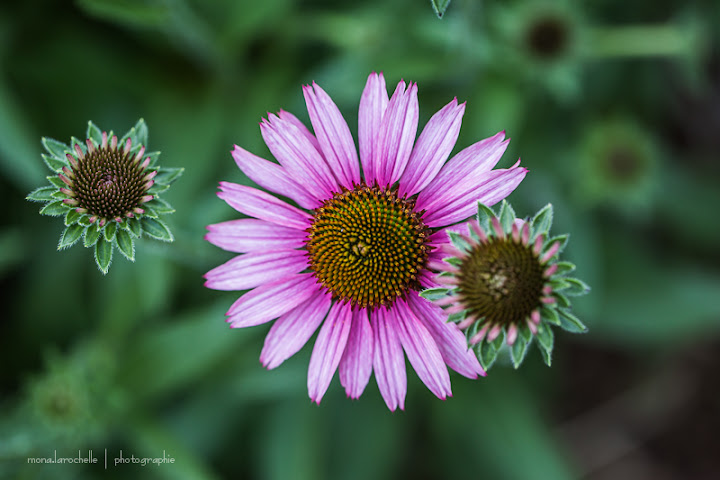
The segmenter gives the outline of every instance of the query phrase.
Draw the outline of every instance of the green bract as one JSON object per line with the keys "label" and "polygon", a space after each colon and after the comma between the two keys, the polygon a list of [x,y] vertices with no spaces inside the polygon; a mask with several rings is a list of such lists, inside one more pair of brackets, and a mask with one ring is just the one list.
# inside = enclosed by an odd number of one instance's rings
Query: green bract
{"label": "green bract", "polygon": [[160,152],[145,153],[149,129],[142,118],[120,139],[111,132],[105,132],[89,121],[85,142],[72,138],[69,145],[50,138],[43,138],[42,143],[47,153],[41,156],[54,174],[47,177],[50,185],[38,188],[26,196],[28,200],[46,203],[39,212],[44,215],[64,217],[65,228],[60,238],[58,250],[69,247],[82,239],[84,247],[94,247],[96,264],[105,275],[108,271],[115,247],[129,260],[134,261],[134,241],[144,234],[163,241],[173,241],[173,236],[161,217],[175,210],[159,196],[183,173],[183,168],[166,168],[156,165]]}
{"label": "green bract", "polygon": [[499,214],[479,203],[477,218],[467,223],[468,234],[447,230],[451,243],[441,247],[449,256],[433,265],[440,272],[435,281],[448,287],[427,289],[420,295],[444,309],[451,321],[457,323],[460,329],[465,331],[470,345],[475,347],[480,364],[487,370],[493,365],[502,346],[506,343],[514,367],[518,368],[524,359],[528,348],[534,337],[546,364],[550,366],[554,339],[552,326],[557,326],[574,333],[584,333],[588,328],[572,313],[569,297],[586,294],[590,288],[581,280],[568,276],[575,268],[573,264],[559,260],[558,256],[568,242],[568,235],[549,236],[553,215],[552,204],[543,208],[529,221],[517,219],[511,206],[503,200]]}

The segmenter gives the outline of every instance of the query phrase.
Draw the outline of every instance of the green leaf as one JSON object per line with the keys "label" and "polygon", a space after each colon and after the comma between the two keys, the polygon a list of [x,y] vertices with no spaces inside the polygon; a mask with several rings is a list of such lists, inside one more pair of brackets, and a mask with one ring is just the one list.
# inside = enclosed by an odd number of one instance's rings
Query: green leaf
{"label": "green leaf", "polygon": [[526,322],[522,322],[522,324],[518,327],[519,331],[519,336],[523,338],[526,342],[530,342],[532,338],[532,333]]}
{"label": "green leaf", "polygon": [[493,340],[492,345],[493,345],[495,349],[499,351],[503,344],[505,339],[505,330],[503,329],[495,340]]}
{"label": "green leaf", "polygon": [[491,222],[491,218],[495,216],[493,210],[478,201],[478,210],[476,218],[481,228],[487,232],[489,230]]}
{"label": "green leaf", "polygon": [[571,313],[566,310],[559,310],[558,312],[560,316],[561,326],[564,330],[574,333],[586,333],[588,330],[586,326],[575,316]]}
{"label": "green leaf", "polygon": [[132,237],[128,231],[122,229],[118,229],[116,235],[117,244],[120,251],[127,259],[134,262],[134,243]]}
{"label": "green leaf", "polygon": [[562,293],[557,292],[553,292],[553,296],[556,298],[557,302],[557,306],[560,308],[568,308],[572,305],[571,304],[568,298]]}
{"label": "green leaf", "polygon": [[162,221],[150,218],[141,218],[141,224],[143,232],[159,240],[171,242],[173,238],[172,234],[166,225]]}
{"label": "green leaf", "polygon": [[545,251],[552,247],[552,245],[559,242],[559,247],[558,251],[556,255],[563,251],[568,242],[569,234],[561,234],[563,235],[558,235],[551,238],[545,241]]}
{"label": "green leaf", "polygon": [[161,152],[157,151],[155,152],[147,153],[145,154],[145,158],[150,158],[150,160],[148,168],[152,170],[154,165],[155,165],[159,156]]}
{"label": "green leaf", "polygon": [[140,238],[142,234],[142,228],[140,222],[137,218],[131,218],[127,220],[128,227],[131,234],[137,238]]}
{"label": "green leaf", "polygon": [[52,175],[46,177],[48,181],[58,188],[67,188],[67,185],[56,175]]}
{"label": "green leaf", "polygon": [[63,202],[58,200],[58,201],[53,202],[46,205],[40,210],[40,214],[44,215],[53,216],[57,216],[64,215],[68,207]]}
{"label": "green leaf", "polygon": [[58,245],[58,250],[64,249],[69,247],[78,241],[82,235],[85,229],[83,226],[75,224],[67,227],[64,231],[61,237],[60,241]]}
{"label": "green leaf", "polygon": [[502,228],[505,233],[510,233],[512,230],[512,226],[515,219],[515,213],[511,205],[504,199],[502,202],[499,218],[500,222]]}
{"label": "green leaf", "polygon": [[72,151],[68,145],[54,139],[47,137],[43,137],[41,141],[47,152],[58,159],[64,159],[66,154],[67,153],[71,153]]}
{"label": "green leaf", "polygon": [[49,155],[43,154],[42,153],[42,157],[46,165],[52,170],[58,173],[62,171],[62,168],[69,165],[68,163],[64,161]]}
{"label": "green leaf", "polygon": [[131,139],[133,148],[140,145],[147,145],[148,133],[147,125],[142,118],[137,121],[137,123],[121,138],[120,143],[124,143],[129,138]]}
{"label": "green leaf", "polygon": [[52,194],[58,190],[53,186],[45,186],[37,189],[32,192],[26,196],[26,199],[30,201],[41,202],[47,202],[53,200]]}
{"label": "green leaf", "polygon": [[92,224],[89,219],[90,218],[87,214],[83,214],[78,221],[78,223],[86,227],[90,226]]}
{"label": "green leaf", "polygon": [[552,204],[548,204],[536,214],[533,218],[531,222],[532,231],[535,233],[533,239],[542,234],[548,235],[547,234],[549,231],[552,224],[553,216],[553,209]]}
{"label": "green leaf", "polygon": [[92,139],[97,146],[102,145],[102,131],[91,121],[89,120],[86,135],[86,137]]}
{"label": "green leaf", "polygon": [[170,184],[179,178],[184,172],[184,168],[172,168],[162,167],[158,169],[158,173],[154,179],[156,183],[166,184]]}
{"label": "green leaf", "polygon": [[160,215],[175,213],[175,209],[167,202],[159,197],[155,197],[154,199],[150,201],[145,203],[144,206],[148,206],[152,208],[156,212]]}
{"label": "green leaf", "polygon": [[95,259],[97,264],[99,268],[103,274],[107,274],[109,267],[111,263],[113,250],[113,244],[100,237],[95,245]]}
{"label": "green leaf", "polygon": [[68,226],[78,223],[79,220],[82,216],[82,214],[77,212],[75,209],[69,209],[65,217],[65,225]]}
{"label": "green leaf", "polygon": [[450,0],[431,0],[431,3],[436,14],[438,18],[442,18],[444,14],[450,3]]}
{"label": "green leaf", "polygon": [[525,357],[528,348],[529,342],[525,342],[527,341],[519,335],[518,336],[513,344],[510,349],[511,357],[514,368],[517,369],[522,363]]}
{"label": "green leaf", "polygon": [[157,219],[159,216],[157,212],[151,207],[146,204],[143,204],[141,208],[144,210],[143,216],[146,217],[153,218]]}
{"label": "green leaf", "polygon": [[575,296],[580,296],[589,293],[590,287],[586,283],[579,279],[570,277],[563,278],[568,285],[568,286],[563,292],[564,295]]}
{"label": "green leaf", "polygon": [[540,345],[549,352],[551,352],[553,348],[554,340],[554,336],[551,326],[541,321],[538,327],[538,331],[536,337]]}
{"label": "green leaf", "polygon": [[115,238],[115,236],[117,229],[117,223],[113,220],[111,220],[105,225],[104,230],[104,238],[109,242],[113,242]]}
{"label": "green leaf", "polygon": [[150,194],[156,195],[162,193],[167,190],[169,189],[170,185],[166,184],[162,184],[155,182],[152,186],[147,192]]}
{"label": "green leaf", "polygon": [[481,365],[486,371],[490,369],[497,359],[498,351],[493,345],[492,343],[487,343],[486,341],[482,341],[477,345],[476,349],[479,361]]}
{"label": "green leaf", "polygon": [[550,367],[552,362],[552,350],[549,350],[544,347],[541,343],[537,342],[536,341],[536,345],[537,345],[542,357],[543,357],[543,360],[548,367]]}
{"label": "green leaf", "polygon": [[541,312],[541,316],[543,320],[549,323],[558,326],[562,325],[556,309],[551,307],[542,307]]}
{"label": "green leaf", "polygon": [[86,228],[83,243],[85,247],[90,247],[96,244],[101,234],[96,222]]}
{"label": "green leaf", "polygon": [[470,247],[466,240],[461,237],[459,233],[449,230],[445,230],[452,243],[455,247],[462,251],[467,251]]}
{"label": "green leaf", "polygon": [[557,262],[558,267],[555,274],[553,275],[560,275],[572,272],[576,268],[574,264],[570,262],[563,261],[561,262]]}
{"label": "green leaf", "polygon": [[449,290],[445,288],[430,288],[420,292],[420,296],[430,301],[434,301],[446,296]]}

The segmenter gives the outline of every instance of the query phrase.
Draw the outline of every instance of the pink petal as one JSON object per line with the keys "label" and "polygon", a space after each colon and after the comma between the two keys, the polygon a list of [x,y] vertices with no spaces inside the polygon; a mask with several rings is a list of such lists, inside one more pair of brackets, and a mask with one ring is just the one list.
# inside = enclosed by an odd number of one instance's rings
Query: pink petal
{"label": "pink petal", "polygon": [[320,145],[317,139],[310,131],[303,122],[302,122],[294,115],[284,110],[280,110],[277,115],[281,119],[290,123],[294,125],[321,155],[322,151]]}
{"label": "pink petal", "polygon": [[310,299],[281,316],[273,324],[265,340],[263,349],[260,356],[260,361],[267,369],[274,369],[300,350],[314,333],[328,312],[331,302],[331,296],[319,287]]}
{"label": "pink petal", "polygon": [[236,145],[231,154],[241,171],[257,184],[264,188],[273,192],[290,198],[303,208],[312,209],[317,207],[322,203],[317,199],[312,197],[301,184],[289,177],[284,169],[279,165],[254,155]]}
{"label": "pink petal", "polygon": [[396,314],[396,331],[409,360],[421,380],[438,398],[443,399],[451,395],[450,377],[444,362],[435,342],[426,329],[409,308],[405,302],[399,299],[395,303],[394,307]]}
{"label": "pink petal", "polygon": [[286,227],[304,230],[309,227],[312,216],[288,204],[269,194],[254,188],[227,182],[220,182],[220,191],[217,196],[224,200],[232,207],[243,214]]}
{"label": "pink petal", "polygon": [[407,296],[409,307],[423,324],[434,339],[443,359],[448,366],[463,376],[474,379],[479,375],[486,375],[473,351],[468,346],[465,336],[454,323],[447,323],[446,318],[441,309],[419,296],[415,291]]}
{"label": "pink petal", "polygon": [[404,357],[399,339],[395,330],[395,326],[390,323],[395,321],[393,312],[389,312],[383,308],[379,308],[370,312],[371,323],[374,335],[373,367],[379,390],[389,409],[393,412],[397,407],[404,411],[404,403],[407,387],[407,383]]}
{"label": "pink petal", "polygon": [[293,228],[283,227],[279,225],[256,219],[238,219],[206,226],[209,231],[204,238],[211,243],[228,251],[242,253],[254,251],[277,250],[301,248],[306,244],[307,232]]}
{"label": "pink petal", "polygon": [[237,256],[229,261],[211,270],[205,274],[206,281],[204,286],[218,290],[245,290],[254,288],[265,283],[270,283],[281,277],[300,272],[309,267],[306,252],[302,250],[281,250],[277,251],[255,252]]}
{"label": "pink petal", "polygon": [[329,385],[341,359],[346,345],[352,321],[352,313],[350,304],[343,304],[336,302],[331,308],[315,342],[309,365],[307,382],[310,399],[319,404]]}
{"label": "pink petal", "polygon": [[368,78],[367,82],[362,94],[359,106],[358,131],[358,139],[360,155],[365,181],[369,185],[373,184],[377,177],[374,168],[374,153],[377,146],[377,141],[383,117],[389,101],[384,78],[382,74],[372,73]]}
{"label": "pink petal", "polygon": [[339,110],[328,94],[319,86],[313,82],[312,87],[304,87],[303,91],[312,125],[323,154],[327,162],[340,184],[351,190],[354,184],[360,184],[360,173],[355,144],[347,124]]}
{"label": "pink petal", "polygon": [[353,312],[350,335],[342,358],[339,367],[340,382],[345,387],[348,397],[355,399],[360,397],[368,383],[372,370],[373,348],[373,331],[369,322],[367,310],[361,309]]}
{"label": "pink petal", "polygon": [[227,313],[227,320],[233,328],[239,328],[258,325],[265,323],[289,311],[306,300],[317,291],[314,275],[309,274],[289,275],[274,282],[262,285],[242,295],[230,308]]}
{"label": "pink petal", "polygon": [[417,131],[418,115],[417,84],[411,84],[405,91],[405,82],[401,80],[389,102],[381,123],[374,158],[373,168],[379,184],[383,186],[394,184],[400,177],[404,171],[410,156]]}
{"label": "pink petal", "polygon": [[493,136],[476,143],[464,149],[448,161],[428,185],[419,193],[416,205],[417,210],[429,210],[440,202],[442,194],[448,191],[451,184],[454,188],[456,182],[471,177],[473,178],[484,172],[489,172],[499,161],[506,149],[509,140],[504,141],[504,131]]}
{"label": "pink petal", "polygon": [[454,183],[453,188],[447,191],[442,197],[442,207],[426,214],[424,218],[425,224],[431,227],[447,225],[464,220],[477,211],[477,201],[487,206],[491,206],[508,196],[520,183],[527,173],[526,169],[518,166],[519,162],[510,169],[498,169],[482,174],[481,178],[468,180]]}
{"label": "pink petal", "polygon": [[261,123],[261,133],[269,149],[281,165],[286,168],[289,175],[306,187],[313,197],[321,201],[330,197],[332,193],[340,190],[336,180],[326,162],[306,135],[294,122],[269,113],[268,118]]}
{"label": "pink petal", "polygon": [[457,105],[457,100],[453,99],[430,119],[416,142],[409,160],[408,166],[400,179],[399,190],[400,197],[406,195],[410,196],[419,192],[428,185],[437,174],[447,159],[455,144],[459,133],[466,104]]}

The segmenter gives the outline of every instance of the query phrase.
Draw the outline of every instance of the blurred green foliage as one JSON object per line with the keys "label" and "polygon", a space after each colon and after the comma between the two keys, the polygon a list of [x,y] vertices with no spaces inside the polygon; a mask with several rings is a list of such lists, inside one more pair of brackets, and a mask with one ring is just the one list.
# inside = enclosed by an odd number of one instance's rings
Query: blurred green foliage
{"label": "blurred green foliage", "polygon": [[[614,478],[712,478],[720,469],[712,448],[720,422],[716,376],[720,338],[720,228],[715,211],[720,203],[720,8],[715,1],[624,2],[619,0],[572,2],[454,0],[439,20],[429,1],[231,0],[79,0],[72,2],[34,0],[0,5],[0,185],[5,196],[0,233],[0,275],[3,300],[0,345],[0,478],[127,478],[205,479],[222,478],[314,479],[471,478],[515,479]],[[204,242],[205,225],[234,218],[237,214],[214,195],[219,179],[250,184],[228,155],[234,143],[268,158],[257,124],[264,114],[284,108],[308,122],[300,87],[314,80],[330,93],[356,133],[358,97],[370,71],[383,71],[390,87],[402,78],[418,82],[421,124],[454,96],[468,103],[457,150],[504,128],[513,139],[501,166],[521,156],[530,173],[510,199],[517,213],[529,215],[550,201],[554,204],[556,230],[572,234],[566,254],[594,291],[574,304],[591,333],[557,337],[553,369],[545,368],[535,352],[520,372],[498,364],[488,378],[475,381],[453,376],[454,398],[439,402],[410,373],[407,411],[390,414],[372,382],[359,401],[346,400],[336,380],[319,408],[308,401],[305,384],[310,346],[272,372],[265,371],[257,361],[267,326],[230,331],[222,315],[238,294],[205,290],[201,274],[232,256]],[[135,263],[119,262],[105,279],[82,249],[55,250],[62,226],[39,214],[23,197],[46,181],[40,138],[82,136],[88,120],[120,130],[142,116],[150,127],[149,149],[162,151],[166,164],[185,168],[185,174],[165,196],[178,211],[168,219],[177,240],[172,244],[148,241],[138,244]],[[71,456],[92,448],[101,465],[28,465],[27,457]],[[174,465],[111,465],[120,450],[142,457],[174,456]],[[652,430],[633,423],[640,411]],[[641,396],[628,393],[652,380],[647,388]],[[102,468],[106,448],[110,465]]]}

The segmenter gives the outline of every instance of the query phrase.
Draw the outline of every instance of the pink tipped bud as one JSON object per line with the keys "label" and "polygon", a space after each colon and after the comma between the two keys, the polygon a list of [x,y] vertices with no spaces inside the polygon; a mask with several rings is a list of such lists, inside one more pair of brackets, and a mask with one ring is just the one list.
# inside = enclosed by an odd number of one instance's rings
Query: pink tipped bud
{"label": "pink tipped bud", "polygon": [[505,238],[505,235],[499,220],[497,217],[493,216],[491,220],[492,226],[496,235],[497,239],[501,239]]}
{"label": "pink tipped bud", "polygon": [[[489,325],[484,325],[481,329],[477,334],[470,338],[470,344],[473,345],[480,343],[485,337],[486,334],[489,328]],[[489,338],[488,336],[488,340],[491,341]]]}
{"label": "pink tipped bud", "polygon": [[560,242],[555,242],[551,247],[543,256],[540,260],[541,263],[545,263],[551,259],[559,250],[560,246]]}
{"label": "pink tipped bud", "polygon": [[149,165],[150,161],[150,157],[147,157],[143,162],[141,165],[141,170],[142,170],[146,169]]}
{"label": "pink tipped bud", "polygon": [[549,278],[557,271],[558,267],[558,265],[557,264],[553,264],[545,270],[544,275],[543,273],[544,278]]}
{"label": "pink tipped bud", "polygon": [[140,203],[145,203],[150,201],[154,199],[154,195],[145,195],[140,199]]}
{"label": "pink tipped bud", "polygon": [[133,218],[134,216],[135,215],[131,212],[126,212],[125,216],[128,218]]}
{"label": "pink tipped bud", "polygon": [[499,335],[503,328],[499,325],[495,325],[490,330],[486,339],[490,342],[494,341]]}
{"label": "pink tipped bud", "polygon": [[532,322],[536,324],[537,325],[539,325],[541,320],[541,316],[539,311],[540,310],[536,309],[531,312],[531,313],[530,317]]}
{"label": "pink tipped bud", "polygon": [[143,144],[133,160],[133,164],[134,163],[138,164],[144,154],[145,150],[145,146]]}
{"label": "pink tipped bud", "polygon": [[520,230],[515,222],[514,224],[513,222],[512,229],[512,238],[514,242],[519,243],[520,243]]}
{"label": "pink tipped bud", "polygon": [[454,257],[461,259],[465,257],[465,254],[454,246],[450,244],[441,244],[440,246],[440,250],[453,256]]}
{"label": "pink tipped bud", "polygon": [[552,304],[556,303],[556,299],[554,297],[548,296],[550,297],[541,297],[541,302],[545,304]]}
{"label": "pink tipped bud", "polygon": [[470,227],[475,233],[478,237],[480,241],[480,242],[484,243],[487,241],[487,237],[485,233],[481,227],[480,226],[477,220],[473,219],[469,222]]}
{"label": "pink tipped bud", "polygon": [[85,155],[82,149],[79,144],[75,144],[75,150],[77,154],[77,158],[80,160],[83,160]]}
{"label": "pink tipped bud", "polygon": [[152,180],[148,180],[144,185],[144,190],[148,190],[153,186],[155,182]]}
{"label": "pink tipped bud", "polygon": [[522,229],[522,242],[524,245],[528,245],[529,241],[530,231],[529,223],[525,222]]}
{"label": "pink tipped bud", "polygon": [[71,179],[74,178],[74,171],[66,166],[65,166],[61,168],[66,177]]}
{"label": "pink tipped bud", "polygon": [[92,154],[95,150],[95,146],[92,140],[88,138],[87,140],[86,138],[86,142],[88,149],[88,154]]}
{"label": "pink tipped bud", "polygon": [[145,212],[145,210],[141,208],[137,207],[136,206],[133,210],[134,213],[139,214],[144,214]]}
{"label": "pink tipped bud", "polygon": [[79,204],[78,200],[77,200],[73,198],[69,198],[67,199],[63,199],[62,202],[68,205],[73,206],[77,205]]}
{"label": "pink tipped bud", "polygon": [[66,156],[67,159],[71,165],[73,169],[77,169],[78,168],[78,164],[77,160],[73,155],[68,153]]}
{"label": "pink tipped bud", "polygon": [[527,319],[526,322],[533,335],[537,335],[538,331],[538,326],[529,319]]}
{"label": "pink tipped bud", "polygon": [[60,192],[71,197],[75,197],[76,196],[74,192],[73,191],[66,188],[60,188]]}
{"label": "pink tipped bud", "polygon": [[113,218],[115,219],[113,220],[118,223],[121,223],[123,219],[121,219],[123,218],[118,216],[118,217]]}
{"label": "pink tipped bud", "polygon": [[101,218],[98,223],[99,227],[103,227],[105,225],[106,221],[106,219],[105,218]]}
{"label": "pink tipped bud", "polygon": [[90,223],[94,223],[97,219],[98,217],[95,215],[91,216],[90,216],[88,220]]}
{"label": "pink tipped bud", "polygon": [[464,306],[460,304],[455,304],[444,310],[449,315],[457,313],[459,313],[465,310]]}
{"label": "pink tipped bud", "polygon": [[457,277],[451,276],[436,276],[434,280],[437,283],[446,285],[455,286],[459,284],[459,279],[458,281]]}
{"label": "pink tipped bud", "polygon": [[544,235],[539,235],[535,240],[533,248],[533,252],[535,256],[539,256],[542,250],[542,246],[544,241]]}
{"label": "pink tipped bud", "polygon": [[125,142],[125,146],[124,150],[125,152],[129,152],[131,150],[132,146],[132,141],[129,137]]}
{"label": "pink tipped bud", "polygon": [[64,175],[63,174],[59,174],[59,178],[67,185],[71,187],[73,186],[73,184],[72,180],[71,180]]}
{"label": "pink tipped bud", "polygon": [[517,338],[518,333],[518,329],[516,325],[513,322],[508,328],[507,333],[506,342],[508,346],[512,346],[515,342]]}
{"label": "pink tipped bud", "polygon": [[87,209],[83,208],[77,208],[74,210],[78,213],[82,214],[87,213]]}
{"label": "pink tipped bud", "polygon": [[117,146],[118,140],[116,135],[113,135],[110,142],[110,147],[112,150],[116,150]]}
{"label": "pink tipped bud", "polygon": [[433,301],[434,304],[438,306],[445,306],[452,305],[456,303],[457,303],[458,299],[457,297],[450,295],[449,296],[445,296],[436,300]]}
{"label": "pink tipped bud", "polygon": [[549,285],[545,285],[542,289],[542,293],[547,296],[551,295],[552,291],[552,287]]}
{"label": "pink tipped bud", "polygon": [[158,171],[156,170],[151,172],[144,177],[145,180],[150,180],[154,178],[157,175]]}
{"label": "pink tipped bud", "polygon": [[446,271],[452,273],[457,273],[460,271],[456,267],[445,262],[431,259],[427,261],[427,268],[440,271]]}
{"label": "pink tipped bud", "polygon": [[463,330],[471,326],[475,323],[477,319],[474,315],[470,315],[457,324],[458,328],[458,329]]}
{"label": "pink tipped bud", "polygon": [[107,132],[102,132],[102,140],[101,144],[102,148],[106,148],[107,146],[107,141],[108,139]]}

